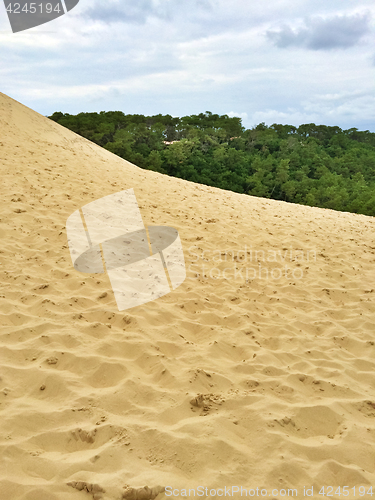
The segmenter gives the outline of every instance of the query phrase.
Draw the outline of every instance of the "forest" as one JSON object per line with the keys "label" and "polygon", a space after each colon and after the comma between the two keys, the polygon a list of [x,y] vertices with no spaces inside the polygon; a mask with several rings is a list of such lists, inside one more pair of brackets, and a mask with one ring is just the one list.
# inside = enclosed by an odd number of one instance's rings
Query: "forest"
{"label": "forest", "polygon": [[312,206],[375,216],[375,133],[354,128],[343,130],[336,126],[317,125],[313,123],[298,126],[275,124],[267,126],[264,122],[250,129],[244,129],[240,118],[214,114],[207,112],[180,118],[167,115],[144,116],[117,111],[103,112],[97,113],[81,113],[74,115],[55,111],[49,118],[140,167],[190,181],[250,195]]}

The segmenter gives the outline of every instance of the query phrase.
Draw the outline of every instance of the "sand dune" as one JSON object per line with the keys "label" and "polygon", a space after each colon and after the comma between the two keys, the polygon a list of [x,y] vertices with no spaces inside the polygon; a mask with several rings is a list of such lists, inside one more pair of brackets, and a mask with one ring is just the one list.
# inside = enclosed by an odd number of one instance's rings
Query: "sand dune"
{"label": "sand dune", "polygon": [[[169,498],[159,487],[220,489],[225,487],[267,488],[267,498],[286,498],[281,489],[298,488],[298,496],[303,498],[303,488],[314,488],[312,498],[319,498],[319,488],[333,486],[333,498],[342,498],[336,488],[349,486],[348,499],[357,498],[372,485],[375,492],[375,222],[373,218],[245,196],[171,178],[136,167],[63,128],[0,93],[0,155],[2,194],[0,209],[1,260],[0,405],[0,500],[130,499]],[[118,310],[107,274],[81,274],[72,267],[65,226],[68,216],[80,207],[103,196],[133,187],[145,225],[169,225],[180,231],[188,277],[176,290],[157,300],[122,312]]]}

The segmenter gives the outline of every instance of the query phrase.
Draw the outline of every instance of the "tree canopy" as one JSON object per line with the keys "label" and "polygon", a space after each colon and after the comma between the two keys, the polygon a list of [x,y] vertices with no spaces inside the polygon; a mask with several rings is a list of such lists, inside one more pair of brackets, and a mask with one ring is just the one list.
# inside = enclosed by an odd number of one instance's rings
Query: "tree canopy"
{"label": "tree canopy", "polygon": [[164,115],[149,116],[125,114],[119,110],[110,112],[69,114],[55,111],[49,118],[138,166],[187,180],[241,193],[307,205],[375,216],[375,133],[354,128],[344,130],[336,126],[317,125],[313,123],[298,126],[261,123],[251,129],[244,129],[240,118],[206,112],[181,118]]}

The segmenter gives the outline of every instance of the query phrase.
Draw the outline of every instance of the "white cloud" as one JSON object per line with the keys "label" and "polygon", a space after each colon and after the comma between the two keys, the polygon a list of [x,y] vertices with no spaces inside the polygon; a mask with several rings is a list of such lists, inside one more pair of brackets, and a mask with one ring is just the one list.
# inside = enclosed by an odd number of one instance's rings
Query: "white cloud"
{"label": "white cloud", "polygon": [[224,113],[231,117],[237,117],[241,118],[243,124],[247,123],[248,121],[248,114],[245,112],[238,113],[238,112],[231,111],[227,113]]}
{"label": "white cloud", "polygon": [[359,14],[336,16],[325,18],[320,16],[316,17],[310,17],[305,20],[305,26],[298,29],[293,29],[287,25],[283,26],[281,30],[275,31],[270,30],[267,33],[268,38],[274,42],[277,47],[281,48],[285,48],[293,46],[315,50],[328,50],[340,48],[343,49],[356,45],[370,30],[370,16],[368,12],[364,14]]}

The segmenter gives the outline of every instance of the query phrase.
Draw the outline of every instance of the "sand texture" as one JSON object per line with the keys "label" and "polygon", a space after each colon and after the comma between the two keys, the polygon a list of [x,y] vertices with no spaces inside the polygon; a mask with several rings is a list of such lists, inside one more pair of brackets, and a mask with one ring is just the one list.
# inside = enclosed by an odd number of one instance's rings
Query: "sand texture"
{"label": "sand texture", "polygon": [[[375,222],[373,218],[246,196],[176,179],[136,167],[63,128],[0,93],[0,157],[2,192],[0,208],[0,305],[0,500],[139,500],[168,498],[162,487],[186,488],[235,486],[267,488],[267,498],[286,498],[271,489],[297,488],[302,499],[303,487],[314,488],[315,499],[321,486],[350,487],[348,496],[334,494],[330,498],[360,498],[358,486],[375,487]],[[122,312],[118,310],[107,274],[83,274],[73,269],[67,241],[66,220],[74,211],[96,199],[133,187],[145,225],[168,225],[180,231],[188,277],[176,290],[154,301]]]}

